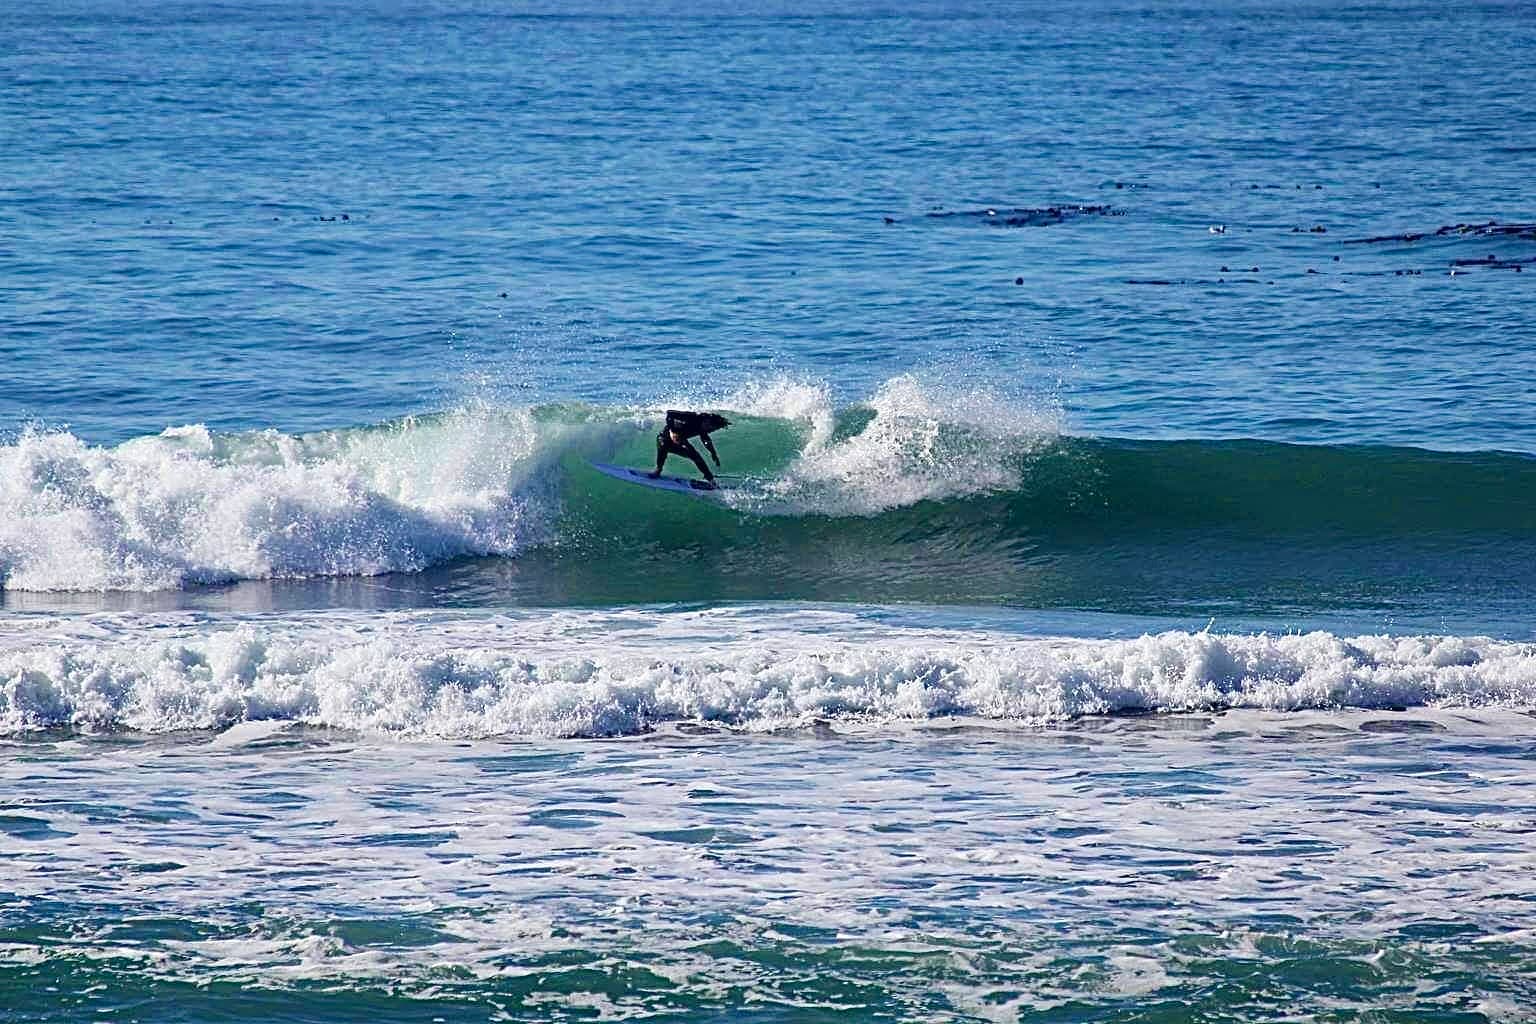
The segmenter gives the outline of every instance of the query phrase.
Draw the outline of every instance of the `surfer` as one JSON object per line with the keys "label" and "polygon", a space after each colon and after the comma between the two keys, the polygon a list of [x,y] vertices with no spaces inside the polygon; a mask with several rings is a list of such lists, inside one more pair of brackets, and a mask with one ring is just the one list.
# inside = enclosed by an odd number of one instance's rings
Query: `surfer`
{"label": "surfer", "polygon": [[696,436],[701,440],[718,468],[720,461],[709,433],[729,426],[729,420],[717,414],[674,410],[667,410],[665,426],[657,436],[656,470],[648,475],[652,479],[658,478],[669,454],[677,454],[689,458],[697,467],[707,481],[714,483],[714,475],[698,451],[687,440]]}

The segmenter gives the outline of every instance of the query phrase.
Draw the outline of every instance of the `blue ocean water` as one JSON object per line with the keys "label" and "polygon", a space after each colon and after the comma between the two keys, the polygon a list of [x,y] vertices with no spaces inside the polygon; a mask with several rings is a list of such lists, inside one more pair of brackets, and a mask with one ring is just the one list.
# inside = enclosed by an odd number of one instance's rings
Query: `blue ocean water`
{"label": "blue ocean water", "polygon": [[[0,1020],[1158,1020],[1532,1020],[1530,714],[1536,706],[1535,114],[1527,96],[1536,20],[1528,4],[981,2],[562,3],[50,0],[0,15],[0,796]],[[643,491],[594,472],[591,460],[648,466],[665,409],[714,408],[734,421],[715,441],[740,486],[707,500]]]}

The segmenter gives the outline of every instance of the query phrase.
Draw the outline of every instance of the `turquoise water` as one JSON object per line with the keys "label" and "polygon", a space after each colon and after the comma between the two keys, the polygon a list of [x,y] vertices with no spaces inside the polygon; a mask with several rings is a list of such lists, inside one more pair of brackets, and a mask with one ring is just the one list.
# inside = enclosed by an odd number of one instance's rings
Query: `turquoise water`
{"label": "turquoise water", "polygon": [[[1536,124],[1525,80],[1536,24],[1526,5],[1015,3],[524,4],[51,0],[0,19],[0,539],[0,1020],[1131,1020],[1530,1021],[1531,722],[1536,700],[1536,414],[1532,414]],[[715,441],[740,486],[710,501],[646,492],[596,474],[591,460],[646,466],[667,407],[717,408],[734,421]]]}

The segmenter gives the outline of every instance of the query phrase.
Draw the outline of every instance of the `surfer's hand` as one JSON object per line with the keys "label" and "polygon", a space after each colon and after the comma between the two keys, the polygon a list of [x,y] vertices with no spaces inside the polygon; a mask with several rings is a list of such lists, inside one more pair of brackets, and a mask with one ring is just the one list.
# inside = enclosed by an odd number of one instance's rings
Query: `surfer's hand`
{"label": "surfer's hand", "polygon": [[718,467],[722,465],[717,455],[713,457],[714,464]]}

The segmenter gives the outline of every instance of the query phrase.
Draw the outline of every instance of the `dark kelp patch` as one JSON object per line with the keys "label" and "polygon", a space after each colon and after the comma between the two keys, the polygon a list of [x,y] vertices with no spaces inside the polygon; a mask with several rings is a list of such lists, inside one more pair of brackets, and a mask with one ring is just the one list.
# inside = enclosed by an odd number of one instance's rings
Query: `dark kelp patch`
{"label": "dark kelp patch", "polygon": [[1427,238],[1466,236],[1481,237],[1506,237],[1536,240],[1536,223],[1520,223],[1502,224],[1491,220],[1480,224],[1461,223],[1442,226],[1434,231],[1416,232],[1349,239],[1344,239],[1344,244],[1375,244],[1393,242],[1411,243]]}
{"label": "dark kelp patch", "polygon": [[1106,204],[1066,205],[1033,208],[988,208],[955,211],[939,210],[926,213],[924,219],[974,223],[987,227],[1008,228],[1041,227],[1064,223],[1070,220],[1089,218],[1123,216],[1125,212]]}

